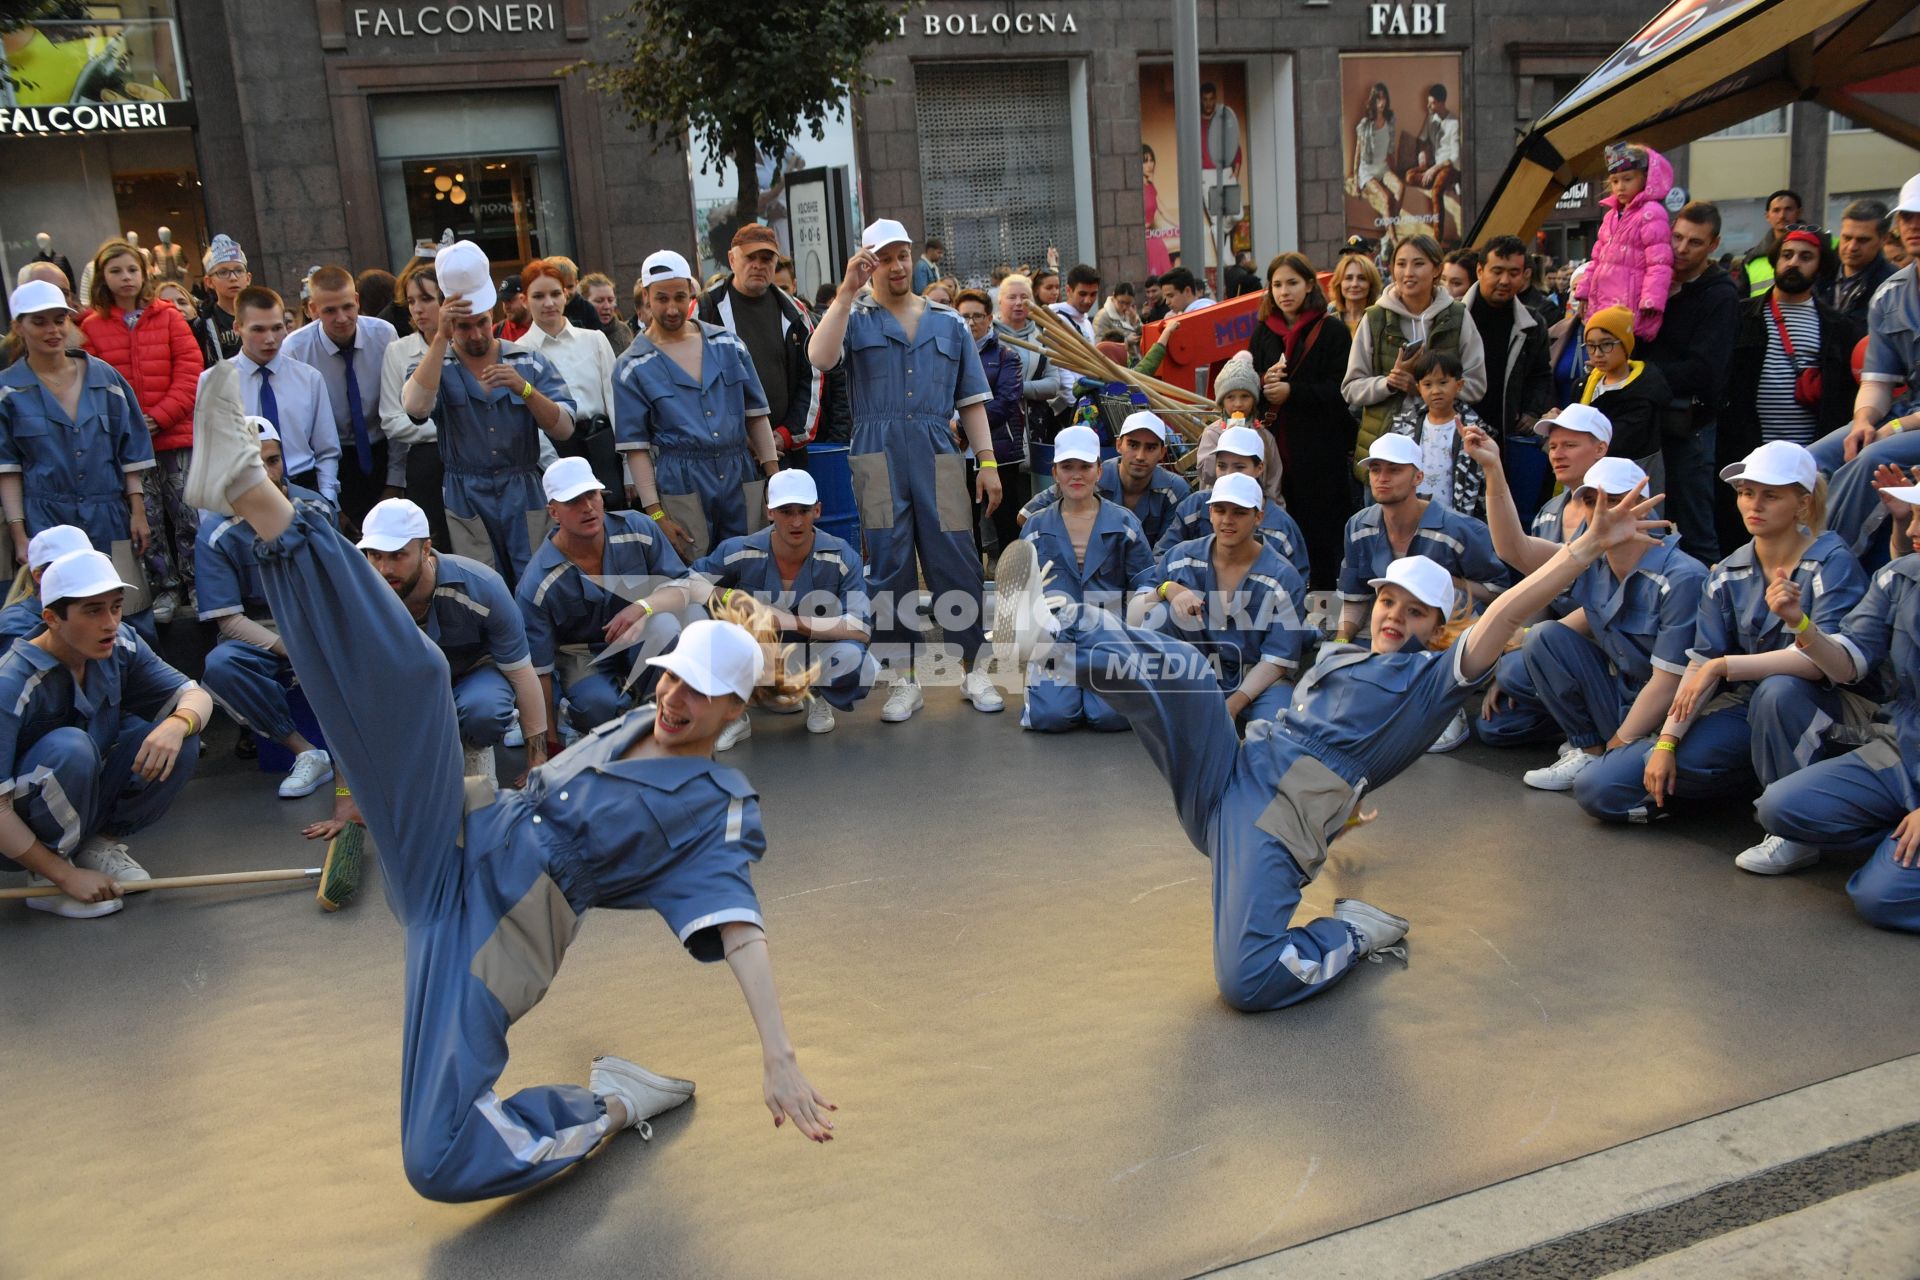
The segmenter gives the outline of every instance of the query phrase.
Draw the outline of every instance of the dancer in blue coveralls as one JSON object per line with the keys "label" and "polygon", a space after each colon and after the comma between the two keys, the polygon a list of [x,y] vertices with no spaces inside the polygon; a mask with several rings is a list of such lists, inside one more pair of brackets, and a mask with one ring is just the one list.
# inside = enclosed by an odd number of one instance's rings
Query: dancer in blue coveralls
{"label": "dancer in blue coveralls", "polygon": [[832,1137],[831,1106],[803,1077],[782,1021],[749,868],[766,847],[756,795],[745,776],[710,759],[716,734],[756,696],[798,697],[805,689],[774,667],[772,688],[760,685],[765,637],[720,620],[694,624],[671,655],[651,660],[662,669],[658,703],[610,723],[530,774],[526,787],[464,815],[461,758],[447,662],[360,553],[309,507],[296,510],[261,473],[256,438],[242,420],[230,375],[215,374],[196,405],[196,447],[187,492],[193,504],[238,516],[257,532],[262,581],[297,671],[376,842],[388,902],[406,929],[408,987],[402,1081],[402,1150],[407,1177],[422,1195],[439,1200],[473,1200],[521,1191],[564,1171],[624,1126],[649,1136],[648,1118],[687,1100],[694,1087],[610,1056],[595,1059],[589,1086],[535,1086],[501,1099],[492,1088],[507,1064],[507,1028],[542,999],[589,908],[656,909],[695,958],[730,962],[763,1043],[764,1099],[777,1125],[787,1120],[817,1142]]}
{"label": "dancer in blue coveralls", "polygon": [[966,464],[952,424],[957,415],[964,440],[980,463],[973,496],[990,515],[1003,498],[985,405],[991,396],[971,333],[956,311],[924,300],[912,290],[913,249],[904,226],[884,218],[867,227],[834,298],[809,340],[808,357],[823,372],[845,367],[853,418],[850,462],[865,542],[869,595],[877,611],[876,647],[896,674],[881,714],[884,722],[904,722],[925,704],[919,683],[936,663],[906,648],[927,623],[907,616],[923,574],[932,598],[932,615],[964,664],[974,664],[961,681],[963,695],[982,713],[1003,711],[1005,701],[977,660],[983,656],[982,572],[972,533],[974,515],[965,480]]}
{"label": "dancer in blue coveralls", "polygon": [[[1244,474],[1265,486],[1265,445],[1258,431],[1241,426],[1226,428],[1219,436],[1213,457],[1217,476]],[[1306,580],[1312,572],[1304,532],[1279,503],[1268,499],[1261,515],[1259,533]],[[1210,529],[1211,494],[1202,488],[1181,501],[1155,546],[1155,554],[1164,561],[1178,544],[1206,536]]]}
{"label": "dancer in blue coveralls", "polygon": [[613,411],[618,449],[624,453],[641,508],[658,521],[681,556],[692,561],[726,538],[746,535],[761,523],[764,479],[779,469],[765,392],[746,344],[730,330],[697,319],[698,283],[683,256],[663,249],[646,258],[640,277],[652,319],[617,360],[613,376]]}
{"label": "dancer in blue coveralls", "polygon": [[159,658],[120,618],[124,585],[109,558],[92,549],[72,552],[51,563],[42,579],[44,630],[32,639],[17,640],[0,660],[0,778],[10,779],[0,800],[0,869],[28,871],[33,885],[57,885],[60,894],[26,899],[29,908],[71,918],[92,918],[121,909],[121,881],[150,878],[121,840],[158,821],[183,790],[197,763],[200,732],[212,707],[210,696]]}
{"label": "dancer in blue coveralls", "polygon": [[[1841,694],[1792,643],[1793,637],[1766,605],[1766,588],[1783,573],[1802,587],[1804,606],[1827,631],[1836,631],[1864,594],[1868,580],[1839,536],[1822,530],[1826,489],[1811,453],[1793,442],[1773,440],[1722,471],[1722,478],[1737,488],[1740,513],[1753,540],[1726,556],[1710,573],[1702,596],[1687,673],[1658,734],[1617,748],[1579,775],[1574,798],[1589,815],[1608,821],[1645,821],[1670,800],[1742,794],[1749,796],[1826,755],[1833,732],[1847,717]],[[1772,838],[1740,855],[1748,863],[1779,855],[1785,842]]]}
{"label": "dancer in blue coveralls", "polygon": [[[606,511],[603,486],[585,458],[565,458],[550,464],[542,478],[554,531],[540,545],[515,591],[547,713],[543,719],[557,737],[557,700],[564,693],[572,726],[587,732],[630,709],[652,686],[644,677],[634,677],[634,663],[664,651],[680,632],[679,614],[687,608],[686,567],[656,523],[638,511]],[[610,657],[605,652],[618,642],[624,646]]]}
{"label": "dancer in blue coveralls", "polygon": [[[1174,518],[1177,509],[1191,494],[1190,486],[1179,475],[1161,465],[1166,456],[1170,430],[1162,418],[1146,409],[1129,413],[1116,440],[1120,455],[1101,464],[1096,486],[1099,497],[1126,509],[1138,519],[1150,547],[1157,547]],[[1057,488],[1047,487],[1034,496],[1018,513],[1021,525],[1061,499]]]}
{"label": "dancer in blue coveralls", "polygon": [[557,442],[572,438],[574,405],[562,376],[542,354],[495,338],[489,311],[496,297],[484,254],[472,242],[462,241],[439,250],[436,260],[437,279],[448,294],[441,306],[439,325],[402,391],[403,408],[413,420],[435,419],[444,470],[444,500],[453,551],[489,566],[509,581],[517,582],[546,532],[547,517],[540,487],[539,454],[541,432]]}
{"label": "dancer in blue coveralls", "polygon": [[[810,733],[825,734],[835,729],[835,709],[848,712],[869,693],[878,675],[878,665],[868,652],[871,618],[862,563],[853,546],[816,525],[821,509],[817,486],[808,471],[794,469],[777,472],[766,484],[769,527],[743,537],[729,538],[692,566],[688,591],[696,601],[718,607],[732,590],[746,593],[768,610],[800,661],[817,669],[805,725]],[[714,749],[724,752],[751,735],[749,717],[743,714],[723,732]]]}
{"label": "dancer in blue coveralls", "polygon": [[1320,993],[1347,974],[1356,959],[1400,943],[1409,922],[1357,899],[1337,899],[1333,917],[1293,924],[1301,890],[1325,862],[1329,842],[1346,827],[1373,817],[1359,812],[1362,798],[1417,760],[1462,703],[1485,681],[1505,644],[1518,627],[1609,551],[1646,549],[1665,522],[1644,519],[1657,500],[1641,501],[1637,490],[1597,512],[1582,535],[1497,600],[1457,638],[1448,634],[1455,589],[1449,571],[1422,555],[1397,559],[1375,583],[1370,646],[1330,645],[1295,685],[1290,706],[1273,721],[1255,721],[1243,745],[1215,692],[1215,677],[1197,649],[1155,631],[1124,627],[1103,611],[1073,604],[1056,610],[1045,598],[1047,571],[1038,569],[1030,543],[1021,543],[1001,561],[994,636],[1020,662],[1058,650],[1083,687],[1093,687],[1128,720],[1172,789],[1177,813],[1189,840],[1212,859],[1215,979],[1228,1004],[1247,1011],[1276,1009]]}
{"label": "dancer in blue coveralls", "polygon": [[[43,530],[63,523],[84,529],[94,549],[113,556],[117,544],[136,559],[144,554],[149,536],[143,492],[143,473],[156,466],[150,434],[132,388],[110,364],[68,348],[72,332],[65,293],[44,281],[30,281],[13,291],[10,300],[13,330],[26,355],[0,374],[0,491],[17,564],[26,562],[29,540]],[[157,639],[149,609],[125,619],[151,640]]]}
{"label": "dancer in blue coveralls", "polygon": [[1874,576],[1867,593],[1837,631],[1830,632],[1805,611],[1799,582],[1777,579],[1767,587],[1767,603],[1795,638],[1793,643],[1833,681],[1852,683],[1887,663],[1896,688],[1886,709],[1890,723],[1879,725],[1868,744],[1843,756],[1818,762],[1769,786],[1755,806],[1761,826],[1786,846],[1763,866],[1736,859],[1742,869],[1774,874],[1814,865],[1824,850],[1872,849],[1870,857],[1849,880],[1847,889],[1861,917],[1880,927],[1920,933],[1920,557],[1913,552],[1920,535],[1920,472],[1904,475],[1890,465],[1880,471],[1880,494],[1892,517],[1891,562]]}
{"label": "dancer in blue coveralls", "polygon": [[[1020,538],[1032,544],[1040,561],[1056,566],[1050,592],[1057,602],[1091,605],[1125,618],[1128,599],[1149,590],[1155,580],[1155,565],[1141,524],[1134,515],[1096,491],[1100,448],[1098,435],[1091,427],[1073,426],[1061,430],[1055,440],[1052,473],[1058,501],[1039,510],[1023,527]],[[1028,669],[1022,726],[1039,732],[1062,732],[1084,725],[1100,731],[1125,730],[1127,720],[1102,702],[1097,693],[1075,685],[1071,671],[1050,671],[1036,664]]]}
{"label": "dancer in blue coveralls", "polygon": [[29,542],[27,554],[8,596],[8,602],[0,612],[0,653],[16,639],[30,638],[43,627],[39,585],[46,569],[54,560],[73,551],[91,549],[91,543],[84,530],[72,525],[54,525],[35,534]]}
{"label": "dancer in blue coveralls", "polygon": [[1161,629],[1194,645],[1216,661],[1223,695],[1235,723],[1274,719],[1284,710],[1306,649],[1320,638],[1304,624],[1306,582],[1269,542],[1257,536],[1257,513],[1267,502],[1261,483],[1249,474],[1221,474],[1210,492],[1213,534],[1177,545],[1161,560],[1159,596],[1166,602],[1167,622]]}

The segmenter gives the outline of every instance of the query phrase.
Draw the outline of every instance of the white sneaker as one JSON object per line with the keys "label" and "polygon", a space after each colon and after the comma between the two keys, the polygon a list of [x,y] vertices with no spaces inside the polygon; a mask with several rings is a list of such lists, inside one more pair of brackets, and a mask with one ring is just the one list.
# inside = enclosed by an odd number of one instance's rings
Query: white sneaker
{"label": "white sneaker", "polygon": [[177,599],[171,591],[161,591],[155,595],[150,605],[154,621],[158,625],[168,625],[174,620],[178,606]]}
{"label": "white sneaker", "polygon": [[497,767],[492,747],[469,748],[464,750],[463,773],[464,778],[481,778],[497,787]]}
{"label": "white sneaker", "polygon": [[329,754],[323,750],[313,749],[298,754],[289,773],[280,784],[278,793],[281,798],[297,798],[309,795],[334,778],[334,771]]}
{"label": "white sneaker", "polygon": [[1398,946],[1410,928],[1409,920],[1387,912],[1359,899],[1337,898],[1334,905],[1334,918],[1351,927],[1362,939],[1361,957],[1375,956],[1383,952],[1405,957],[1405,949]]}
{"label": "white sneaker", "polygon": [[1053,611],[1044,594],[1052,571],[1051,564],[1040,566],[1032,543],[1018,538],[1002,553],[995,573],[995,604],[992,637],[999,666],[1003,671],[1023,671],[1041,647],[1056,632]]}
{"label": "white sneaker", "polygon": [[897,680],[893,684],[883,707],[881,717],[883,721],[893,723],[903,722],[924,707],[924,698],[919,686],[911,680]]}
{"label": "white sneaker", "polygon": [[1527,771],[1523,776],[1524,783],[1530,787],[1548,791],[1566,791],[1572,789],[1578,776],[1601,757],[1590,754],[1583,749],[1575,749],[1562,756],[1552,765]]}
{"label": "white sneaker", "polygon": [[1779,875],[1810,867],[1818,863],[1822,852],[1817,848],[1770,834],[1757,844],[1737,855],[1735,861],[1738,868],[1751,873],[1765,875]]}
{"label": "white sneaker", "polygon": [[995,713],[1004,710],[1004,699],[989,677],[978,669],[965,674],[962,685],[963,692],[976,710],[985,713]]}
{"label": "white sneaker", "polygon": [[151,875],[130,856],[127,845],[108,837],[96,835],[83,843],[72,859],[74,865],[99,872],[118,881],[127,882],[151,880]]}
{"label": "white sneaker", "polygon": [[[83,903],[66,894],[25,898],[24,900],[29,909],[72,919],[91,919],[115,913],[123,909],[124,900],[116,898],[94,903]],[[36,875],[29,877],[28,886],[36,888],[50,886],[52,881]]]}
{"label": "white sneaker", "polygon": [[509,749],[517,749],[525,746],[525,737],[518,713],[516,712],[502,740],[502,745]]}
{"label": "white sneaker", "polygon": [[751,727],[749,715],[743,712],[740,716],[723,727],[715,742],[715,753],[726,752],[751,736]]}
{"label": "white sneaker", "polygon": [[233,515],[226,491],[247,470],[261,467],[258,433],[247,421],[239,386],[239,371],[230,363],[222,360],[204,374],[195,399],[193,447],[182,496],[188,506],[210,510],[222,515]]}
{"label": "white sneaker", "polygon": [[785,702],[769,701],[759,705],[757,709],[776,715],[795,715],[806,709],[801,701]]}
{"label": "white sneaker", "polygon": [[619,1098],[628,1113],[628,1126],[638,1131],[645,1140],[653,1136],[649,1119],[684,1103],[694,1095],[696,1085],[692,1081],[660,1076],[627,1060],[608,1054],[593,1059],[589,1086],[593,1093],[603,1098]]}
{"label": "white sneaker", "polygon": [[1466,742],[1470,735],[1470,728],[1465,709],[1459,711],[1440,736],[1427,749],[1427,753],[1434,754],[1451,752]]}
{"label": "white sneaker", "polygon": [[836,719],[833,707],[823,699],[815,696],[807,708],[806,730],[810,733],[817,734],[831,733],[836,727]]}

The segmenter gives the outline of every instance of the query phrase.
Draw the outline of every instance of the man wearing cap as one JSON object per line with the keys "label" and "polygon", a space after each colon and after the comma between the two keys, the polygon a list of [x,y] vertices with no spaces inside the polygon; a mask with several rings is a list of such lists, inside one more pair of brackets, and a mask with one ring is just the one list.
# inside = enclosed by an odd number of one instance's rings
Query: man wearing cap
{"label": "man wearing cap", "polygon": [[[1166,455],[1170,430],[1158,415],[1146,409],[1129,414],[1116,441],[1120,455],[1101,464],[1096,485],[1099,496],[1126,509],[1136,518],[1151,548],[1159,546],[1181,505],[1192,493],[1184,478],[1161,465]],[[1035,495],[1018,513],[1021,525],[1061,499],[1058,487],[1050,487]]]}
{"label": "man wearing cap", "polygon": [[[1255,479],[1266,493],[1265,475],[1267,442],[1260,432],[1243,425],[1223,429],[1216,442],[1213,458],[1217,476],[1242,473]],[[1269,497],[1260,521],[1260,533],[1294,568],[1303,580],[1311,576],[1306,537],[1286,509]],[[1163,560],[1180,543],[1204,536],[1210,527],[1211,490],[1202,489],[1182,499],[1155,546],[1155,554]]]}
{"label": "man wearing cap", "polygon": [[[846,365],[854,422],[850,461],[868,554],[868,584],[882,614],[877,636],[897,674],[881,717],[903,722],[923,705],[914,658],[903,648],[926,623],[909,630],[906,615],[923,575],[947,641],[958,646],[963,664],[977,661],[984,641],[981,564],[973,543],[973,507],[965,486],[966,462],[950,428],[956,415],[979,466],[974,495],[990,513],[1003,498],[985,405],[991,396],[971,333],[954,310],[921,298],[912,290],[912,240],[899,222],[883,218],[870,225],[809,345],[810,360],[823,371]],[[962,678],[963,693],[978,711],[999,712],[1005,702],[978,664]]]}
{"label": "man wearing cap", "polygon": [[[291,481],[318,492],[330,503],[338,503],[340,450],[339,435],[326,383],[317,369],[290,356],[284,349],[286,335],[285,304],[276,291],[249,285],[236,297],[236,320],[242,343],[241,353],[224,362],[238,370],[241,401],[246,414],[264,418],[275,426],[282,447],[285,467]],[[211,372],[202,373],[196,395],[205,392]]]}
{"label": "man wearing cap", "polygon": [[539,353],[494,337],[489,315],[496,296],[484,252],[469,240],[443,247],[436,256],[436,275],[445,295],[437,328],[420,363],[403,387],[403,407],[413,420],[435,419],[445,475],[443,492],[452,551],[496,569],[503,577],[517,582],[546,531],[547,519],[539,481],[540,436],[559,442],[571,438],[575,405],[557,369]]}
{"label": "man wearing cap", "polygon": [[[871,617],[862,564],[855,547],[815,525],[821,509],[813,476],[802,470],[783,470],[769,480],[767,490],[768,526],[754,534],[728,539],[693,565],[689,588],[695,601],[716,605],[742,590],[773,610],[784,642],[797,646],[795,659],[801,666],[818,665],[807,716],[807,731],[822,735],[835,729],[834,710],[849,711],[867,695],[878,676],[878,665],[868,653]],[[714,749],[723,752],[751,734],[745,712],[722,732]]]}
{"label": "man wearing cap", "polygon": [[211,700],[205,692],[158,657],[120,617],[125,584],[106,555],[82,549],[53,560],[41,580],[44,631],[30,640],[17,640],[0,660],[0,777],[10,779],[0,811],[0,868],[26,870],[34,886],[53,884],[61,894],[27,899],[30,908],[72,918],[91,918],[121,909],[119,882],[149,878],[120,839],[151,825],[165,813],[193,773]]}
{"label": "man wearing cap", "polygon": [[467,753],[467,776],[493,777],[492,749],[503,742],[518,715],[532,768],[546,761],[546,713],[540,686],[534,673],[524,624],[505,581],[490,567],[458,555],[437,553],[431,546],[427,517],[417,505],[401,497],[382,501],[369,512],[358,548],[400,599],[413,619],[447,660],[461,740]]}
{"label": "man wearing cap", "polygon": [[496,287],[496,298],[502,307],[505,314],[498,327],[496,336],[506,341],[517,342],[526,334],[532,324],[530,306],[525,296],[523,283],[518,276],[510,275]]}
{"label": "man wearing cap", "polygon": [[[550,464],[542,480],[553,530],[537,549],[515,592],[546,709],[545,723],[558,729],[557,697],[564,693],[572,726],[585,733],[635,705],[635,661],[669,646],[680,631],[676,613],[687,608],[686,589],[673,585],[686,577],[687,568],[655,521],[638,511],[604,509],[603,487],[584,458],[566,458]],[[652,684],[640,683],[636,692],[643,695]]]}
{"label": "man wearing cap", "polygon": [[728,256],[732,276],[702,296],[698,313],[700,321],[722,327],[738,336],[747,348],[765,396],[775,441],[787,467],[805,466],[805,447],[817,437],[825,388],[825,376],[811,365],[806,352],[813,325],[798,302],[773,284],[774,267],[779,259],[779,244],[771,228],[751,221],[736,230]]}
{"label": "man wearing cap", "polygon": [[33,636],[43,628],[39,585],[47,567],[56,559],[73,551],[91,549],[91,544],[84,530],[70,525],[55,525],[36,534],[29,543],[27,557],[21,572],[24,582],[17,578],[11,594],[20,597],[0,610],[0,653],[13,641]]}
{"label": "man wearing cap", "polygon": [[764,508],[763,479],[779,469],[765,393],[747,345],[734,333],[696,318],[698,283],[683,256],[665,249],[647,257],[641,271],[652,319],[617,362],[614,377],[615,423],[618,447],[625,454],[641,508],[658,521],[683,557],[700,557],[720,540],[745,534],[758,526]]}
{"label": "man wearing cap", "polygon": [[247,255],[238,243],[225,234],[215,234],[203,257],[203,281],[211,298],[194,326],[201,331],[203,347],[210,346],[217,351],[220,359],[233,359],[241,354],[242,342],[237,325],[237,301],[239,293],[251,284]]}
{"label": "man wearing cap", "polygon": [[406,445],[389,443],[382,426],[382,374],[386,350],[399,337],[392,323],[362,314],[354,275],[341,266],[322,266],[307,278],[308,308],[313,320],[287,336],[281,345],[283,355],[317,370],[325,384],[343,456],[338,467],[340,513],[349,530],[356,530],[369,509],[384,497],[397,496],[406,486]]}

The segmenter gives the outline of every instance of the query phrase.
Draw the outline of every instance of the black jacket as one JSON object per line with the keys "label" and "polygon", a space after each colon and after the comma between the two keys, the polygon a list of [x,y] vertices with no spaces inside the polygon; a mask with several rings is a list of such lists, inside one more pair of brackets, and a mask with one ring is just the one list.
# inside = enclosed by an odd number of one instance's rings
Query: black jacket
{"label": "black jacket", "polygon": [[[819,435],[822,408],[827,404],[824,376],[812,366],[806,350],[813,329],[809,317],[793,298],[775,287],[785,341],[788,402],[785,420],[771,424],[783,451],[806,446]],[[700,320],[734,330],[731,304],[727,295],[730,280],[721,282],[702,297],[697,311]],[[767,370],[758,370],[763,384],[769,376]]]}
{"label": "black jacket", "polygon": [[1662,425],[1672,394],[1658,367],[1643,361],[1635,361],[1641,370],[1623,386],[1610,388],[1590,375],[1591,395],[1587,402],[1607,416],[1612,426],[1612,440],[1609,456],[1639,459],[1659,452],[1662,442]]}
{"label": "black jacket", "polygon": [[[1486,422],[1485,426],[1501,440],[1522,430],[1531,430],[1532,422],[1554,405],[1555,390],[1548,333],[1550,324],[1520,296],[1512,303],[1520,308],[1509,336],[1501,400],[1502,422]],[[1480,294],[1477,281],[1463,300],[1467,303],[1470,318]],[[1473,407],[1484,418],[1492,400],[1485,398]]]}
{"label": "black jacket", "polygon": [[1882,256],[1876,255],[1865,271],[1854,277],[1837,276],[1830,286],[1823,286],[1817,291],[1821,300],[1832,306],[1852,324],[1855,341],[1867,334],[1870,301],[1876,290],[1898,270]]}
{"label": "black jacket", "polygon": [[[1721,416],[1716,450],[1722,466],[1742,459],[1762,442],[1757,406],[1758,385],[1773,322],[1767,306],[1771,293],[1747,301],[1740,311],[1728,367],[1726,404]],[[1815,296],[1821,329],[1819,364],[1822,380],[1822,397],[1816,412],[1819,435],[1825,435],[1851,421],[1856,388],[1851,369],[1851,351],[1857,340],[1846,318]]]}
{"label": "black jacket", "polygon": [[1676,399],[1692,404],[1695,429],[1714,420],[1725,398],[1729,360],[1739,319],[1742,298],[1734,281],[1719,265],[1710,265],[1698,278],[1685,284],[1669,298],[1658,336],[1635,349],[1635,356],[1658,366]]}

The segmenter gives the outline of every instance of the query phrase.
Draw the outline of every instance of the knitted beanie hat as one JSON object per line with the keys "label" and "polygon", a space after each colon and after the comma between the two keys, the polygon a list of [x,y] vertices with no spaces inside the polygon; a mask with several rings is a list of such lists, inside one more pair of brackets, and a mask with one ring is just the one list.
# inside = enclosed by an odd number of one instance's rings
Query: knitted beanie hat
{"label": "knitted beanie hat", "polygon": [[1227,393],[1234,391],[1244,391],[1253,395],[1257,403],[1260,393],[1260,379],[1254,368],[1250,352],[1240,351],[1228,360],[1215,377],[1214,388],[1216,402],[1222,401]]}
{"label": "knitted beanie hat", "polygon": [[1586,331],[1600,329],[1619,340],[1626,354],[1631,357],[1635,343],[1633,329],[1634,315],[1622,306],[1611,306],[1599,311],[1585,321]]}

